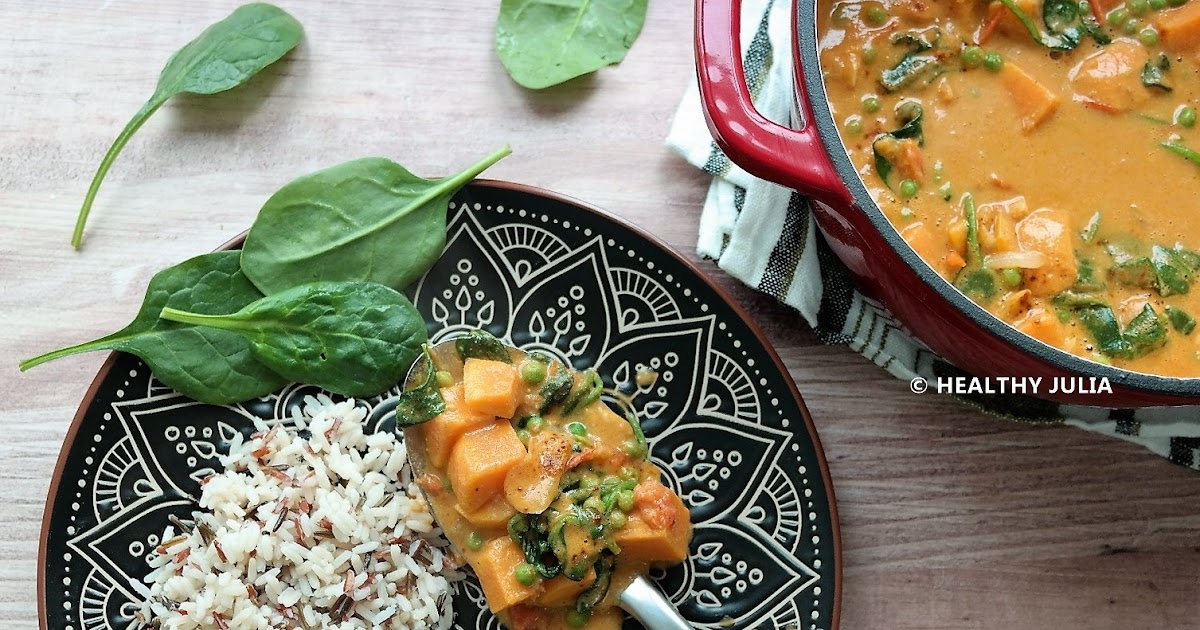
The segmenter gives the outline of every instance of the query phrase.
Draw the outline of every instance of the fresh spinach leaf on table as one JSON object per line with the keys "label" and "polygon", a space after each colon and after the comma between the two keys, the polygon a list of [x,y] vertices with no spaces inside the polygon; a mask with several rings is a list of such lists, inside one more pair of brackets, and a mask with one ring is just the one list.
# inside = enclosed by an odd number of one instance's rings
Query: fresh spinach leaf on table
{"label": "fresh spinach leaf on table", "polygon": [[77,219],[71,243],[77,249],[81,246],[83,230],[100,185],[116,157],[136,132],[158,108],[173,96],[180,93],[215,94],[239,86],[294,48],[302,38],[302,27],[294,18],[278,7],[263,2],[241,6],[227,17],[211,26],[173,55],[164,67],[153,95],[125,126],[105,154],[91,183]]}
{"label": "fresh spinach leaf on table", "polygon": [[100,350],[120,350],[141,357],[160,381],[187,396],[206,403],[236,403],[267,394],[285,385],[287,381],[252,356],[248,343],[240,335],[216,329],[166,321],[158,317],[164,307],[170,307],[213,315],[233,312],[263,296],[240,270],[238,251],[225,251],[196,257],[159,272],[150,281],[143,304],[133,321],[123,329],[105,337],[58,350],[21,362],[22,371],[51,360],[79,353]]}
{"label": "fresh spinach leaf on table", "polygon": [[248,234],[243,248],[242,267],[249,278],[267,295],[315,281],[368,281],[401,290],[425,273],[443,252],[446,236],[446,214],[451,195],[490,166],[512,152],[507,145],[458,174],[437,181],[417,177],[396,162],[383,158],[366,158],[348,162],[299,178],[284,186],[265,203]]}
{"label": "fresh spinach leaf on table", "polygon": [[425,323],[418,311],[405,296],[390,288],[373,282],[317,282],[291,288],[262,298],[231,314],[203,314],[172,308],[162,308],[161,317],[166,320],[227,331],[244,337],[249,343],[251,353],[277,373],[292,381],[318,386],[338,394],[361,397],[375,395],[399,383],[420,353],[427,339]]}
{"label": "fresh spinach leaf on table", "polygon": [[552,86],[622,61],[642,29],[647,8],[647,0],[501,0],[496,30],[496,45],[499,58],[513,80],[526,88],[540,89]]}

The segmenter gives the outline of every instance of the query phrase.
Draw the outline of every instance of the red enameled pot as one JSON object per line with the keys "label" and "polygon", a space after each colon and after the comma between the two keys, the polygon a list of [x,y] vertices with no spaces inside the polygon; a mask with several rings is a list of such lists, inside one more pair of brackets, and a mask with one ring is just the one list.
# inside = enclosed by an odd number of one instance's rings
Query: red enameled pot
{"label": "red enameled pot", "polygon": [[773,123],[754,110],[746,84],[739,53],[741,0],[696,0],[696,44],[698,77],[706,117],[716,142],[735,163],[756,176],[794,189],[814,199],[815,219],[833,251],[845,263],[863,292],[884,305],[909,331],[934,352],[965,371],[981,377],[1059,377],[1084,376],[1106,377],[1113,390],[1111,394],[1046,395],[1046,387],[1039,390],[1042,396],[1059,402],[1102,407],[1137,407],[1200,404],[1200,378],[1178,378],[1149,375],[1098,364],[1061,351],[1016,331],[968,299],[918,257],[884,216],[848,157],[830,110],[820,68],[816,33],[817,0],[793,0],[793,53],[796,105],[803,127],[795,130]]}

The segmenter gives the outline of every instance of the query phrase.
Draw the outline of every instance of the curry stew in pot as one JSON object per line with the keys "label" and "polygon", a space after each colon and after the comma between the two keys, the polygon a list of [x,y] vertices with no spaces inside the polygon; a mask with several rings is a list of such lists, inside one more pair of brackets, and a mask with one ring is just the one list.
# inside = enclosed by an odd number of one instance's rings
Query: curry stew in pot
{"label": "curry stew in pot", "polygon": [[1095,361],[1137,371],[1170,376],[1200,377],[1200,288],[1192,290],[1200,271],[1200,135],[1196,127],[1200,80],[1200,1],[1174,0],[851,0],[819,0],[819,46],[828,99],[850,157],[871,193],[902,237],[933,269],[1003,321],[1052,346]]}

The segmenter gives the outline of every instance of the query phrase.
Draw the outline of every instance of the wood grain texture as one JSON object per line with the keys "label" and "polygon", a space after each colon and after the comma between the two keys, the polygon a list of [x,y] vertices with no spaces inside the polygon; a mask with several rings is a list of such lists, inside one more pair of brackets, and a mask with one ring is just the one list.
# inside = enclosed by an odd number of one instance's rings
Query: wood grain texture
{"label": "wood grain texture", "polygon": [[[130,320],[152,273],[184,258],[211,250],[247,228],[261,203],[284,182],[303,173],[362,155],[389,155],[422,174],[451,173],[506,142],[516,151],[487,175],[542,186],[597,204],[647,229],[691,258],[707,179],[662,146],[671,116],[692,75],[691,6],[682,0],[653,0],[644,32],[623,64],[542,93],[527,92],[508,80],[491,49],[496,1],[291,0],[280,2],[305,25],[307,38],[291,56],[242,89],[220,96],[179,98],[160,110],[120,156],[97,200],[82,253],[68,247],[73,220],[96,163],[117,131],[151,92],[159,70],[172,51],[233,8],[232,3],[189,0],[5,0],[0,12],[0,203],[5,219],[0,235],[0,375],[0,627],[36,627],[36,557],[45,492],[65,431],[103,356],[75,356],[20,374],[17,359],[110,332]],[[846,348],[822,346],[797,315],[701,263],[761,324],[804,394],[827,452],[840,504],[845,565],[843,629],[1107,628],[1190,628],[1200,619],[1200,477],[1130,445],[1068,429],[1006,423],[936,395],[919,396]]]}

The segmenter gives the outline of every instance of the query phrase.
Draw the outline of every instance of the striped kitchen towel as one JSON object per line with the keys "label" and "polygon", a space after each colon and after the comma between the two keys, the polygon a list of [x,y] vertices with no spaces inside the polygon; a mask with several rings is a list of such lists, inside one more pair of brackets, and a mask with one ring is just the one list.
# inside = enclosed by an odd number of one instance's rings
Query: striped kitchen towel
{"label": "striped kitchen towel", "polygon": [[[855,290],[844,268],[828,248],[816,228],[808,200],[789,189],[755,178],[731,162],[712,141],[703,116],[698,89],[694,82],[680,103],[667,139],[668,145],[692,164],[714,176],[701,215],[697,253],[713,260],[730,275],[796,309],[826,343],[845,343],[898,378],[906,380],[964,375],[961,371],[934,355],[899,327],[887,311]],[[1200,425],[1195,408],[1107,409],[1061,405],[1015,394],[974,394],[961,397],[984,410],[1018,420],[1061,423],[1135,442],[1184,466],[1200,470]],[[742,38],[746,79],[758,111],[781,124],[791,124],[792,109],[791,8],[787,0],[743,0]]]}

